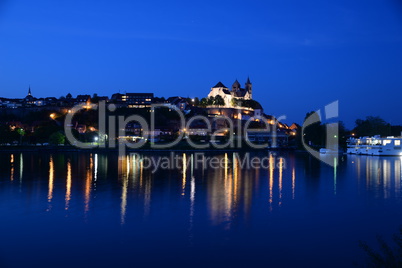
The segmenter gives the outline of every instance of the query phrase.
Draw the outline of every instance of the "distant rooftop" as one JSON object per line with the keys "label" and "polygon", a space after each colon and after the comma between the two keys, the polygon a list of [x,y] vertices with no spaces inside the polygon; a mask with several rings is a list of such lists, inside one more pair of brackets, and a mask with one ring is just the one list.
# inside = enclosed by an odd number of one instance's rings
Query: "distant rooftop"
{"label": "distant rooftop", "polygon": [[124,95],[131,96],[148,96],[152,95],[153,97],[154,93],[127,93]]}
{"label": "distant rooftop", "polygon": [[213,88],[221,88],[219,87],[228,88],[226,86],[222,84],[223,83],[219,81]]}

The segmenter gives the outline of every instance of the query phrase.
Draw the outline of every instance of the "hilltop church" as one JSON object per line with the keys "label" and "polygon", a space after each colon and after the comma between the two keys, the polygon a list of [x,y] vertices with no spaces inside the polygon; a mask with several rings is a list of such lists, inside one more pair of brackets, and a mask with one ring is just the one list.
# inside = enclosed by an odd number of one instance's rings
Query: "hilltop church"
{"label": "hilltop church", "polygon": [[249,78],[248,78],[244,88],[241,88],[241,86],[237,79],[236,80],[233,84],[231,90],[225,86],[220,82],[219,82],[213,87],[212,87],[210,92],[207,97],[214,97],[218,95],[222,97],[223,98],[225,102],[225,106],[230,107],[232,107],[232,100],[235,99],[251,100],[252,98],[252,83],[251,83]]}

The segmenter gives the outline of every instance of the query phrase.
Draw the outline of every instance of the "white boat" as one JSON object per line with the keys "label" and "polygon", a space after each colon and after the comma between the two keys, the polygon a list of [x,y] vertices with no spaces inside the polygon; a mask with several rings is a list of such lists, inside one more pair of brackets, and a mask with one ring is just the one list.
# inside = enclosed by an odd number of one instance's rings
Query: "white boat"
{"label": "white boat", "polygon": [[352,138],[348,139],[347,152],[349,154],[376,155],[379,156],[402,156],[402,146],[401,148],[402,141],[402,137],[398,137],[390,136],[383,138],[378,135],[372,137]]}

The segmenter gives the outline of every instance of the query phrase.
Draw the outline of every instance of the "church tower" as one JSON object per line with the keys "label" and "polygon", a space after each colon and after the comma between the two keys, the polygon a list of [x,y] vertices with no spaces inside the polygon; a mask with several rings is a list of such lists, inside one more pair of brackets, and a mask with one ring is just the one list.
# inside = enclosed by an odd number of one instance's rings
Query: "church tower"
{"label": "church tower", "polygon": [[32,103],[34,100],[35,99],[32,95],[31,90],[29,85],[28,94],[24,99],[24,101],[28,103]]}
{"label": "church tower", "polygon": [[240,84],[237,79],[236,80],[233,84],[232,86],[232,90],[233,92],[237,92],[240,91],[241,87]]}
{"label": "church tower", "polygon": [[252,82],[251,84],[250,80],[248,76],[247,82],[245,84],[245,88],[246,92],[248,92],[251,100],[252,98]]}

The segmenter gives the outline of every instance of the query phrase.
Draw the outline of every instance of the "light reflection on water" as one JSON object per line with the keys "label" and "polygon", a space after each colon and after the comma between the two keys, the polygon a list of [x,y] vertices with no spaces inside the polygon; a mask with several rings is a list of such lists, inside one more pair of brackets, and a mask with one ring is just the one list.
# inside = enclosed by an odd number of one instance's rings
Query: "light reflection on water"
{"label": "light reflection on water", "polygon": [[[323,164],[306,154],[276,153],[271,152],[251,154],[258,157],[267,159],[267,168],[247,169],[241,166],[244,154],[228,152],[220,154],[210,154],[223,162],[222,168],[213,169],[200,166],[194,153],[178,153],[178,167],[156,170],[146,169],[145,157],[171,156],[168,154],[130,154],[123,156],[96,153],[90,154],[77,153],[39,154],[0,154],[0,212],[3,219],[7,218],[9,222],[0,221],[4,228],[30,223],[45,232],[46,223],[55,221],[61,229],[67,230],[67,235],[79,240],[86,235],[75,229],[69,233],[67,228],[73,223],[66,220],[72,217],[74,224],[86,224],[95,230],[101,222],[114,237],[125,237],[120,243],[126,247],[135,249],[140,246],[124,240],[131,236],[142,237],[155,241],[166,236],[176,241],[171,242],[174,248],[203,247],[211,241],[225,245],[233,243],[240,245],[254,243],[250,249],[242,249],[247,257],[266,247],[276,254],[270,261],[275,263],[281,259],[281,263],[292,265],[297,262],[296,246],[301,238],[317,242],[321,240],[323,229],[343,230],[343,235],[333,235],[330,243],[339,248],[344,248],[344,260],[340,257],[333,264],[343,265],[359,254],[353,241],[370,239],[369,235],[379,231],[393,232],[392,227],[402,224],[401,201],[402,162],[400,157],[383,157],[343,155],[334,158],[335,168]],[[304,250],[297,247],[297,251],[314,250],[328,257],[329,252],[320,252],[331,245],[317,245],[313,243]],[[294,259],[283,260],[284,252],[296,255]],[[310,264],[322,263],[326,260],[311,258]],[[97,246],[96,237],[86,237],[89,241],[93,240],[93,247]],[[19,170],[20,180],[15,181],[15,170]],[[286,249],[275,253],[275,246]],[[144,240],[140,240],[151,248],[155,247]],[[106,239],[102,245],[116,240]],[[4,250],[4,238],[0,248]],[[121,233],[121,228],[130,227]],[[313,226],[320,229],[308,230]],[[360,225],[365,225],[364,233]],[[0,259],[8,257],[0,254]]]}
{"label": "light reflection on water", "polygon": [[[119,178],[121,186],[121,216],[123,221],[126,211],[129,185],[135,190],[143,193],[144,206],[145,210],[149,210],[151,199],[153,178],[165,173],[177,172],[181,174],[181,195],[185,197],[188,186],[188,177],[190,180],[190,199],[194,200],[196,189],[196,176],[202,177],[207,180],[207,189],[211,218],[218,222],[220,217],[229,219],[239,204],[240,198],[246,209],[250,204],[250,198],[263,177],[260,176],[260,169],[250,169],[245,172],[241,169],[238,157],[235,153],[225,153],[219,156],[224,159],[224,169],[213,170],[208,168],[194,171],[194,155],[190,153],[182,153],[181,170],[160,170],[153,174],[148,170],[144,170],[141,155],[131,154],[119,158],[116,178]],[[366,189],[375,192],[377,198],[401,197],[402,165],[401,157],[382,157],[347,155],[342,157],[341,164],[347,164],[352,166],[349,171],[355,175],[358,182],[364,181]],[[100,168],[102,174],[107,174],[108,160],[108,155],[89,154],[89,156],[83,155],[78,156],[79,165],[72,165],[70,157],[63,163],[66,167],[65,198],[65,209],[68,210],[69,203],[73,195],[72,190],[73,180],[81,180],[79,177],[84,167],[85,172],[84,181],[84,212],[90,211],[91,193],[97,180]],[[296,167],[293,160],[277,157],[269,152],[268,184],[269,188],[268,198],[271,210],[274,202],[274,192],[277,191],[276,203],[281,207],[283,195],[284,180],[291,182],[291,199],[295,199],[296,193]],[[55,168],[59,173],[64,169],[59,166],[55,167],[54,155],[43,156],[43,158],[48,157],[48,177],[47,202],[52,203],[55,185]],[[15,160],[14,154],[9,154],[10,181],[14,180],[15,167],[20,170],[20,179],[23,180],[23,154],[20,154],[19,162]],[[337,191],[337,165],[333,169],[333,180],[334,196]],[[285,173],[284,179],[284,166],[291,174]],[[99,166],[99,157],[104,161]],[[339,161],[337,156],[334,160],[334,164]],[[31,162],[31,166],[37,164]],[[189,169],[191,173],[189,177]]]}
{"label": "light reflection on water", "polygon": [[49,211],[51,208],[51,204],[53,197],[54,179],[54,163],[53,158],[54,157],[50,156],[49,167],[49,172],[48,189],[48,193]]}
{"label": "light reflection on water", "polygon": [[354,166],[353,171],[359,182],[364,181],[366,189],[372,191],[377,198],[382,198],[386,199],[390,198],[401,197],[402,163],[402,157],[390,157],[368,156],[362,156],[352,155],[348,157],[348,161]]}
{"label": "light reflection on water", "polygon": [[72,169],[70,160],[68,158],[67,163],[67,176],[66,187],[65,204],[65,210],[68,210],[70,201],[71,200],[71,196],[72,178]]}

